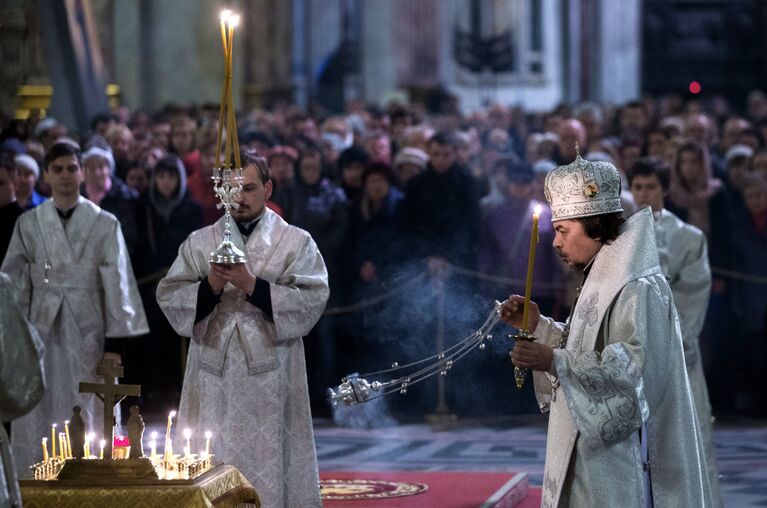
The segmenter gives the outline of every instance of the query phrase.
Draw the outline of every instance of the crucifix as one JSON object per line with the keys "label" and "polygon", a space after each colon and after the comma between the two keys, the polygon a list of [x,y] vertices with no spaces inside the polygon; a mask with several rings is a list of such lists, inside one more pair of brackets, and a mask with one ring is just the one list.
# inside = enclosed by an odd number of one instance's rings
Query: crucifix
{"label": "crucifix", "polygon": [[141,396],[141,385],[119,384],[115,383],[115,378],[122,378],[124,370],[122,366],[118,366],[112,359],[105,359],[97,368],[97,374],[103,376],[104,380],[104,384],[80,382],[79,387],[79,393],[95,393],[104,403],[104,438],[106,445],[104,452],[106,458],[111,459],[114,438],[113,433],[113,428],[115,423],[114,410],[115,405],[121,401],[127,396]]}

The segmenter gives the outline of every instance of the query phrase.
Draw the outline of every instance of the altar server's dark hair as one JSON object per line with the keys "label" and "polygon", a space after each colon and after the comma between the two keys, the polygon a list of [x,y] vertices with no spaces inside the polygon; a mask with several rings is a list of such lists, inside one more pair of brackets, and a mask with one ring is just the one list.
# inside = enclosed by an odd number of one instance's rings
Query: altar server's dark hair
{"label": "altar server's dark hair", "polygon": [[260,154],[256,149],[241,149],[241,161],[243,169],[252,164],[258,171],[262,183],[265,183],[270,180],[269,169],[267,159]]}

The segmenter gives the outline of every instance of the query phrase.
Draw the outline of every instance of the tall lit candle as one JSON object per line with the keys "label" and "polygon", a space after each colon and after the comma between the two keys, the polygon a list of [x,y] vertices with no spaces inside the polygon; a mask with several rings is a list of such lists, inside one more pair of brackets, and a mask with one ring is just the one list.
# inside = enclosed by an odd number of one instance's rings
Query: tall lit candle
{"label": "tall lit candle", "polygon": [[240,151],[239,142],[237,134],[234,103],[233,99],[231,95],[231,90],[233,86],[233,38],[234,28],[238,26],[240,19],[240,15],[232,15],[229,20],[230,34],[229,46],[230,78],[230,100],[231,130],[232,141],[236,168],[241,168]]}
{"label": "tall lit candle", "polygon": [[66,437],[64,432],[59,432],[59,446],[60,450],[59,451],[59,455],[61,458],[63,460],[67,458],[66,441]]}
{"label": "tall lit candle", "polygon": [[164,457],[165,460],[168,461],[172,458],[173,452],[172,444],[170,435],[171,433],[172,422],[172,418],[176,416],[176,411],[171,411],[168,416],[168,420],[167,424],[165,440]]}
{"label": "tall lit candle", "polygon": [[225,83],[222,89],[220,105],[219,119],[215,153],[216,158],[215,163],[217,167],[221,164],[221,148],[225,118],[226,105],[228,101],[228,89],[229,61],[227,35],[226,25],[229,18],[233,13],[229,10],[223,10],[220,15],[220,20],[222,43],[224,53],[225,75]]}
{"label": "tall lit candle", "polygon": [[101,439],[99,442],[100,451],[99,455],[99,459],[103,459],[104,457],[104,449],[106,444],[106,440],[105,439]]}
{"label": "tall lit candle", "polygon": [[84,456],[87,458],[91,456],[91,443],[95,438],[95,433],[91,432],[92,433],[86,433],[85,437],[84,450]]}
{"label": "tall lit candle", "polygon": [[51,456],[55,459],[57,455],[56,452],[56,430],[57,424],[53,422],[51,432]]}
{"label": "tall lit candle", "polygon": [[538,239],[538,230],[539,218],[541,211],[541,206],[536,204],[532,218],[532,229],[531,234],[525,292],[522,325],[522,330],[525,334],[532,331],[528,329],[529,321],[529,313],[532,287],[535,256]]}
{"label": "tall lit candle", "polygon": [[43,436],[42,440],[42,444],[43,462],[47,462],[49,459],[49,455],[47,445],[47,438]]}
{"label": "tall lit candle", "polygon": [[186,441],[185,454],[188,458],[191,454],[191,439],[192,433],[191,429],[187,428],[185,428],[183,432],[184,437]]}
{"label": "tall lit candle", "polygon": [[69,420],[67,420],[63,423],[65,423],[65,431],[66,439],[67,451],[66,456],[69,458],[73,457],[72,453],[70,435],[68,426],[69,422]]}
{"label": "tall lit candle", "polygon": [[212,432],[210,431],[206,431],[205,434],[206,442],[205,449],[206,455],[210,456],[210,441],[212,437]]}

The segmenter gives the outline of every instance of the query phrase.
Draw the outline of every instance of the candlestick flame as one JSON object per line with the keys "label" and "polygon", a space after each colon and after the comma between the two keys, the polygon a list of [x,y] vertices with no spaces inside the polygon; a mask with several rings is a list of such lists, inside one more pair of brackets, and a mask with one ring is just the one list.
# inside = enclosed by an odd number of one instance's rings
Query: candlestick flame
{"label": "candlestick flame", "polygon": [[44,444],[48,443],[47,442],[47,438],[43,437],[45,438],[42,438],[43,445]]}
{"label": "candlestick flame", "polygon": [[227,22],[232,15],[232,11],[228,9],[224,10],[220,13],[220,18],[221,22]]}
{"label": "candlestick flame", "polygon": [[232,15],[228,20],[228,22],[229,26],[233,28],[238,26],[238,25],[240,21],[240,16],[238,15]]}
{"label": "candlestick flame", "polygon": [[100,448],[104,448],[106,444],[106,440],[105,439],[101,439],[99,442],[99,444]]}
{"label": "candlestick flame", "polygon": [[206,431],[205,434],[204,433],[206,439],[211,439],[212,435],[212,432],[210,431]]}
{"label": "candlestick flame", "polygon": [[169,418],[172,418],[176,416],[177,412],[174,410],[169,413]]}
{"label": "candlestick flame", "polygon": [[94,440],[95,438],[95,433],[93,432],[87,434],[86,439],[89,442]]}
{"label": "candlestick flame", "polygon": [[191,438],[192,433],[191,429],[187,428],[186,427],[183,431],[184,438],[188,440]]}
{"label": "candlestick flame", "polygon": [[534,212],[536,215],[540,215],[542,211],[542,206],[539,204],[534,207]]}
{"label": "candlestick flame", "polygon": [[158,436],[158,433],[156,431],[152,431],[154,432],[151,432],[151,438],[152,440],[156,440]]}
{"label": "candlestick flame", "polygon": [[64,422],[66,426],[67,425],[69,424],[69,420],[67,420]]}

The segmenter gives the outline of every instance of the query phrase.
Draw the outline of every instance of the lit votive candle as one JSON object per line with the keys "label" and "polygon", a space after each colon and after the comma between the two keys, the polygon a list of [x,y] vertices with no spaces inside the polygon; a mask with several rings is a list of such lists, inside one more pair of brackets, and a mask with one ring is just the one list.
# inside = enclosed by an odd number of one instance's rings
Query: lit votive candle
{"label": "lit votive candle", "polygon": [[210,453],[210,441],[212,437],[212,432],[210,431],[206,431],[205,434],[206,443],[205,450],[206,456],[211,454]]}
{"label": "lit votive candle", "polygon": [[42,444],[43,462],[47,462],[49,459],[49,455],[47,447],[47,438],[43,436],[42,440]]}
{"label": "lit votive candle", "polygon": [[99,458],[99,459],[103,459],[104,457],[104,449],[106,444],[106,440],[105,439],[101,439],[99,442],[100,449]]}
{"label": "lit votive candle", "polygon": [[191,454],[191,445],[190,441],[191,439],[192,433],[191,429],[187,428],[185,428],[183,432],[184,437],[186,441],[185,454],[188,458]]}

